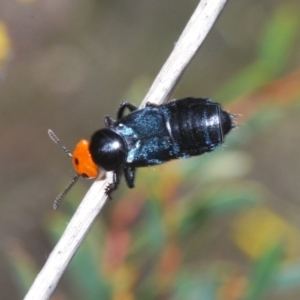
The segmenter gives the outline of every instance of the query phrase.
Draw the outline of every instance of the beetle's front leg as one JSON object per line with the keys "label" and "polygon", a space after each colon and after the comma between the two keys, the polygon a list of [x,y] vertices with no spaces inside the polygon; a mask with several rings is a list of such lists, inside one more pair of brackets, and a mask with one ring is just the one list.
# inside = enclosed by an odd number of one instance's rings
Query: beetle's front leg
{"label": "beetle's front leg", "polygon": [[104,119],[105,124],[107,128],[113,127],[113,126],[115,122],[116,121],[109,116],[105,116]]}
{"label": "beetle's front leg", "polygon": [[111,193],[117,189],[120,181],[120,169],[116,169],[118,170],[113,171],[113,182],[107,185],[105,189],[105,194],[110,198],[108,199],[112,200]]}

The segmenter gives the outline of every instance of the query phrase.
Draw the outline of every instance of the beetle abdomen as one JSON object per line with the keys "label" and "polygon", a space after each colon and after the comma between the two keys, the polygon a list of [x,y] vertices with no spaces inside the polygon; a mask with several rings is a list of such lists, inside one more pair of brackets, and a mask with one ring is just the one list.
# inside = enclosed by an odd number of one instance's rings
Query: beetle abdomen
{"label": "beetle abdomen", "polygon": [[226,112],[222,110],[220,105],[208,99],[203,99],[187,98],[182,100],[172,101],[163,108],[167,128],[177,157],[187,157],[197,155],[214,150],[219,145],[223,143],[225,134],[232,128],[231,119],[230,115]]}

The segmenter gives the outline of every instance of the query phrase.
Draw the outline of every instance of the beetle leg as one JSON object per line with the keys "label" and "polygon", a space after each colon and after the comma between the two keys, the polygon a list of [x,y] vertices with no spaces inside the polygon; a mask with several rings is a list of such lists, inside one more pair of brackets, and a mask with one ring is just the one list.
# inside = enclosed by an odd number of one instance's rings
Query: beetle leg
{"label": "beetle leg", "polygon": [[110,200],[112,199],[111,194],[113,191],[117,189],[119,184],[120,178],[120,170],[118,169],[119,170],[115,170],[113,174],[113,183],[108,184],[105,189],[105,192],[107,196],[108,196]]}
{"label": "beetle leg", "polygon": [[127,108],[132,112],[138,109],[137,106],[134,105],[128,102],[122,102],[120,105],[120,106],[117,113],[117,120],[118,120],[123,117],[124,113],[124,110]]}
{"label": "beetle leg", "polygon": [[108,128],[113,126],[115,122],[116,121],[109,116],[105,116],[104,119],[104,121],[107,128],[108,126]]}
{"label": "beetle leg", "polygon": [[157,105],[148,101],[145,106],[148,107],[159,107],[159,105]]}
{"label": "beetle leg", "polygon": [[129,188],[133,188],[134,186],[135,172],[135,168],[131,167],[123,167],[125,179],[127,184]]}

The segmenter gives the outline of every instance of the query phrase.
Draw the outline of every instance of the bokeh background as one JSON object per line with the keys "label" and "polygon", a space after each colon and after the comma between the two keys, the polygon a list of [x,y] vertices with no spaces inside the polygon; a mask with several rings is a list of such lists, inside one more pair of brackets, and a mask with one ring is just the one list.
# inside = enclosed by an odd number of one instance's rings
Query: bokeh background
{"label": "bokeh background", "polygon": [[[239,127],[229,135],[224,146],[212,153],[199,157],[138,170],[135,190],[130,190],[123,184],[101,213],[84,243],[76,255],[55,292],[52,299],[227,299],[300,299],[300,204],[299,200],[300,92],[300,0],[241,0],[229,2],[183,77],[172,98],[207,96],[219,102],[232,113],[236,114]],[[103,115],[114,116],[119,103],[124,100],[139,104],[173,47],[199,1],[179,1],[163,0],[141,1],[0,0],[0,141],[0,271],[1,300],[23,298],[63,231],[91,182],[81,179],[68,195],[58,211],[52,211],[53,200],[73,176],[70,161],[47,136],[50,127],[71,150],[80,138],[86,138],[103,125]]]}

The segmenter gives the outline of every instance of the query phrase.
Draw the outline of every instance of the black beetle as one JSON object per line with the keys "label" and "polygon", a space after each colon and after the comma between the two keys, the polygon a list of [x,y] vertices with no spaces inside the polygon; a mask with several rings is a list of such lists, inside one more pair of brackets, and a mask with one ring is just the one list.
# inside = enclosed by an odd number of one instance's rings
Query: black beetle
{"label": "black beetle", "polygon": [[[114,172],[114,183],[108,186],[106,191],[108,195],[118,187],[120,169],[123,169],[124,175],[129,189],[134,187],[135,168],[160,164],[173,159],[186,158],[212,151],[218,146],[224,142],[224,137],[234,126],[233,117],[234,116],[223,110],[219,104],[209,99],[188,97],[180,100],[174,100],[166,104],[160,105],[156,105],[148,103],[144,109],[138,110],[137,107],[127,102],[122,103],[118,111],[116,121],[108,116],[105,117],[106,128],[96,131],[91,138],[89,149],[93,161],[105,170]],[[130,114],[123,116],[126,108],[130,110]]]}
{"label": "black beetle", "polygon": [[[73,165],[77,174],[61,194],[56,198],[53,208],[57,208],[63,197],[80,176],[87,178],[97,178],[99,167],[107,171],[114,171],[113,183],[106,187],[106,193],[109,197],[111,192],[116,189],[119,183],[120,173],[122,169],[129,189],[134,187],[135,168],[160,164],[173,159],[186,158],[212,151],[224,142],[225,135],[235,126],[234,115],[222,110],[221,105],[207,98],[194,98],[190,97],[179,100],[174,100],[166,104],[158,105],[147,103],[146,107],[139,110],[135,105],[123,101],[118,109],[116,121],[107,115],[104,119],[106,127],[95,132],[91,138],[91,142],[82,139],[71,154],[50,129],[48,132],[50,136],[72,159]],[[128,115],[124,116],[124,112],[126,108],[131,111]]]}

